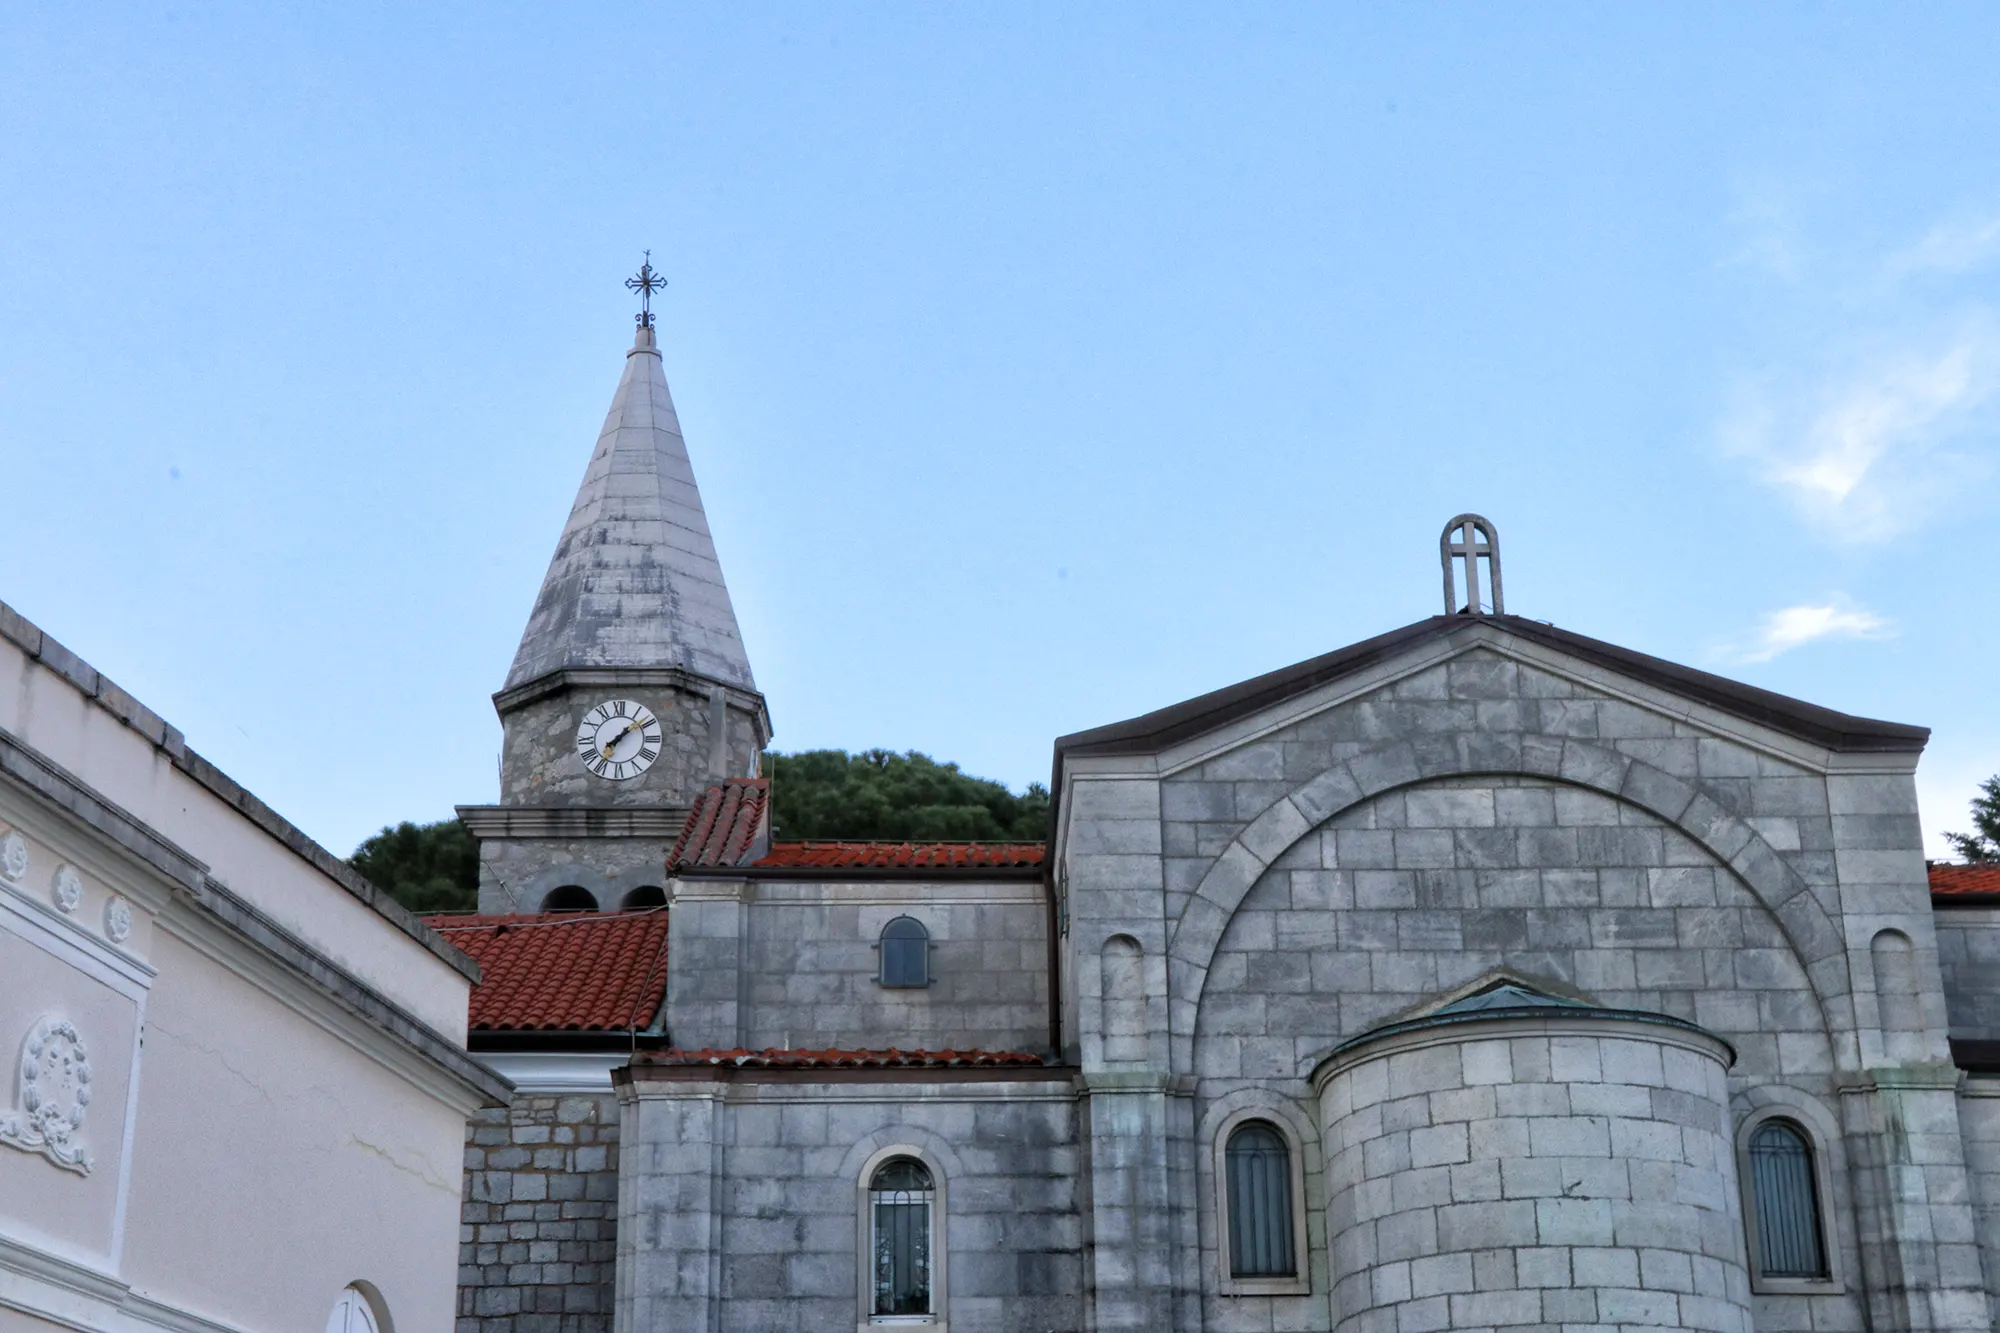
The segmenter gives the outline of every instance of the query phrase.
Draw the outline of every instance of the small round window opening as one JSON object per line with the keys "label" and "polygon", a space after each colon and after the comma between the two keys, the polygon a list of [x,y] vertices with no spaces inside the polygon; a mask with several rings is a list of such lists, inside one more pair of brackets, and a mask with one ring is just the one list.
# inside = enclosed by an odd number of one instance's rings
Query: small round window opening
{"label": "small round window opening", "polygon": [[930,985],[929,952],[929,936],[923,925],[911,917],[898,917],[889,922],[884,928],[878,944],[880,985],[889,988],[922,988]]}

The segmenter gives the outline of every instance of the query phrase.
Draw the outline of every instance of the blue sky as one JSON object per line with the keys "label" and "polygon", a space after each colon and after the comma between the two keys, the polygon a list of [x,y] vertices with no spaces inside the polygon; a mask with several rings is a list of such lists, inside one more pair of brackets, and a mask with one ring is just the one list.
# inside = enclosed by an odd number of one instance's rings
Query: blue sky
{"label": "blue sky", "polygon": [[622,280],[648,246],[672,284],[660,309],[665,360],[778,747],[918,748],[1015,785],[1047,777],[1051,741],[1402,625],[1438,609],[1437,530],[1461,509],[1487,513],[1502,529],[1510,610],[1836,707],[1935,729],[1919,778],[1932,845],[2000,757],[1993,689],[2000,303],[2000,106],[1990,79],[2000,8],[1973,5],[1029,6],[103,6],[0,7],[0,595],[182,727],[194,745],[338,852],[386,822],[494,798],[498,688],[620,370],[632,320]]}

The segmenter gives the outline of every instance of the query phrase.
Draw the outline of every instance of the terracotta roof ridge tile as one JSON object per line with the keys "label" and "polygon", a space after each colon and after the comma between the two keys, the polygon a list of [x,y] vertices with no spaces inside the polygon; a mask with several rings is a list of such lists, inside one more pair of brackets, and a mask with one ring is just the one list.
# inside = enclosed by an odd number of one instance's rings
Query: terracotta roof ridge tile
{"label": "terracotta roof ridge tile", "polygon": [[705,789],[697,798],[667,859],[669,870],[682,867],[726,867],[740,865],[753,854],[761,838],[767,838],[771,781],[760,778],[728,778]]}
{"label": "terracotta roof ridge tile", "polygon": [[608,914],[514,914],[461,919],[444,933],[453,944],[481,965],[482,981],[470,993],[467,1027],[474,1031],[638,1031],[649,1027],[663,1002],[667,980],[669,913],[661,907]]}
{"label": "terracotta roof ridge tile", "polygon": [[2000,895],[2000,864],[1932,861],[1927,863],[1927,876],[1931,894],[1941,896]]}
{"label": "terracotta roof ridge tile", "polygon": [[751,864],[763,868],[827,868],[978,869],[1011,868],[1026,869],[1041,866],[1047,857],[1047,843],[1036,841],[944,841],[821,839],[773,842],[764,856]]}
{"label": "terracotta roof ridge tile", "polygon": [[991,1052],[978,1049],[908,1050],[893,1047],[876,1049],[752,1049],[744,1048],[687,1050],[678,1048],[657,1052],[641,1052],[638,1058],[642,1063],[701,1066],[832,1068],[887,1068],[1040,1066],[1047,1063],[1041,1055],[1025,1052]]}
{"label": "terracotta roof ridge tile", "polygon": [[590,912],[517,913],[513,914],[438,914],[422,918],[436,931],[443,932],[508,928],[515,929],[537,926],[592,924],[610,920],[621,920],[665,913],[667,908],[653,907]]}

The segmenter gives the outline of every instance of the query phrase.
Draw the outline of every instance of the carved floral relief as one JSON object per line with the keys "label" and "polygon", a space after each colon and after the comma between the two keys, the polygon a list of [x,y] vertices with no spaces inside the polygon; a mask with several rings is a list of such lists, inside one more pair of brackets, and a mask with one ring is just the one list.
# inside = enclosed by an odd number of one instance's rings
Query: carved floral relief
{"label": "carved floral relief", "polygon": [[66,915],[75,913],[81,903],[83,892],[83,883],[79,874],[73,866],[65,864],[58,867],[52,878],[51,885],[52,898],[56,907]]}
{"label": "carved floral relief", "polygon": [[0,874],[10,881],[18,881],[28,872],[30,860],[29,849],[26,840],[18,831],[8,830],[0,839]]}
{"label": "carved floral relief", "polygon": [[91,1096],[91,1071],[82,1037],[71,1022],[51,1016],[42,1018],[29,1033],[19,1062],[16,1111],[0,1115],[0,1143],[42,1155],[59,1167],[87,1175],[93,1164],[88,1150],[79,1139]]}
{"label": "carved floral relief", "polygon": [[107,902],[105,912],[105,934],[114,943],[122,943],[130,934],[133,922],[132,910],[128,901],[122,897],[113,897]]}

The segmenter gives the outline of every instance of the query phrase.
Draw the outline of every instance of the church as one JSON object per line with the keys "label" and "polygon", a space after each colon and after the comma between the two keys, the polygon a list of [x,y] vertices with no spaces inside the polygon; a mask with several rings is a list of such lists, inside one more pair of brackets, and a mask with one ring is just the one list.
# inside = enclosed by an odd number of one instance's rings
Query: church
{"label": "church", "polygon": [[1452,518],[1440,542],[1441,613],[1171,707],[1055,739],[1046,844],[786,842],[758,764],[772,734],[711,537],[649,316],[644,317],[496,706],[505,733],[499,803],[458,809],[480,845],[479,913],[430,921],[482,969],[470,1001],[470,1050],[516,1092],[468,1122],[460,1254],[459,1333],[768,1333],[886,1326],[948,1333],[1246,1330],[1806,1333],[1992,1329],[2000,1291],[2000,872],[1925,864],[1913,776],[1928,730],[1830,711],[1505,611],[1499,533],[1476,514]]}

